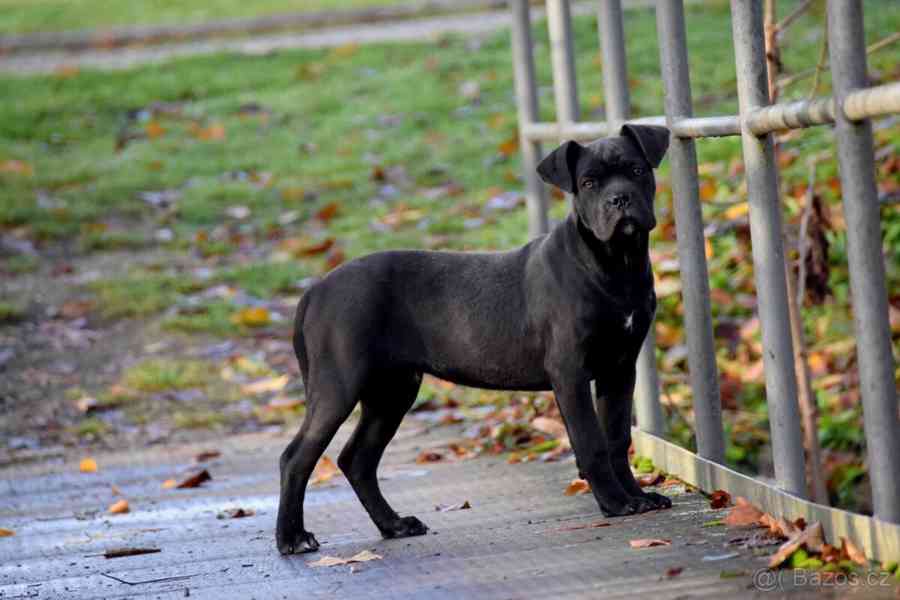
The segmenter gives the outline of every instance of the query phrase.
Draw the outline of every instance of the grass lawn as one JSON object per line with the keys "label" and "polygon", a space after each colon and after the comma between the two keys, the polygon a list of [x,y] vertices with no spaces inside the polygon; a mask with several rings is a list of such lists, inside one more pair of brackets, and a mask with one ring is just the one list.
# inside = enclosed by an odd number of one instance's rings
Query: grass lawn
{"label": "grass lawn", "polygon": [[[477,39],[450,37],[433,44],[400,44],[284,52],[264,57],[226,55],[196,58],[122,72],[62,71],[53,76],[0,78],[0,231],[34,242],[44,256],[64,254],[74,260],[114,250],[140,257],[157,252],[191,261],[191,271],[170,260],[131,265],[122,276],[100,278],[87,288],[107,320],[159,318],[162,330],[187,335],[250,336],[271,324],[235,298],[296,298],[309,278],[349,258],[384,248],[509,248],[527,240],[526,216],[518,197],[521,189],[508,33]],[[760,365],[759,332],[754,326],[755,293],[746,230],[746,192],[741,171],[739,139],[699,141],[704,215],[710,225],[710,269],[732,465],[750,469],[766,463],[767,425]],[[854,485],[864,478],[857,383],[851,333],[844,235],[834,159],[826,158],[818,166],[816,191],[831,209],[826,258],[828,299],[805,310],[818,397],[823,413],[823,442],[837,454],[832,493],[845,505],[852,506]],[[658,226],[653,240],[660,298],[659,357],[673,436],[689,446],[693,441],[667,164],[659,171]],[[736,111],[735,84],[727,2],[687,8],[696,114],[724,114]],[[662,98],[654,15],[644,10],[625,12],[634,115],[660,114]],[[786,221],[797,224],[808,174],[805,157],[834,147],[830,128],[819,128],[785,136],[781,143]],[[581,110],[585,118],[602,118],[602,86],[594,19],[575,19]],[[783,58],[789,72],[815,65],[823,21],[812,15],[792,28]],[[900,213],[888,206],[882,211],[891,299],[900,305]],[[874,41],[900,28],[900,4],[885,0],[866,2],[868,36]],[[900,147],[900,130],[883,126],[876,131],[882,189],[898,186],[898,169],[890,163]],[[546,28],[535,28],[543,118],[553,118]],[[888,49],[869,58],[874,75],[897,80],[898,50]],[[26,257],[0,258],[3,277],[23,277],[41,265]],[[787,97],[803,97],[810,91],[808,80],[788,90]],[[152,9],[160,15],[185,15],[175,4]],[[243,5],[224,0],[206,6],[231,7],[239,15]],[[568,208],[559,200],[551,212],[558,219]],[[0,298],[12,307],[22,299]]]}
{"label": "grass lawn", "polygon": [[83,29],[99,29],[117,26],[148,25],[170,25],[205,22],[214,20],[248,18],[275,14],[295,12],[312,12],[322,10],[347,10],[356,8],[405,3],[409,0],[264,0],[252,2],[242,2],[238,0],[217,0],[180,2],[176,0],[145,0],[134,2],[102,0],[0,0],[0,35]]}

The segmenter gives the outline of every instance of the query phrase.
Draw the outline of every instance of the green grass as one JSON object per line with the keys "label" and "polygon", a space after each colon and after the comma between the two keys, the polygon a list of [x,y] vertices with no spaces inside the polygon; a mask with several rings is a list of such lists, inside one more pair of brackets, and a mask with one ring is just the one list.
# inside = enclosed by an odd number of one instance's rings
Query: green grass
{"label": "green grass", "polygon": [[184,276],[163,274],[145,271],[136,271],[126,277],[99,280],[90,285],[97,296],[102,313],[108,318],[141,317],[153,314],[175,304],[184,294],[197,291],[203,287],[197,282]]}
{"label": "green grass", "polygon": [[206,22],[216,20],[258,17],[273,14],[355,8],[402,3],[409,0],[257,0],[253,2],[244,2],[237,0],[180,1],[176,0],[147,0],[128,2],[109,0],[0,0],[0,34],[23,33],[136,25],[169,25]]}
{"label": "green grass", "polygon": [[148,359],[131,367],[123,374],[122,382],[126,387],[143,392],[154,392],[183,389],[204,386],[212,377],[212,366],[201,361],[164,359]]}

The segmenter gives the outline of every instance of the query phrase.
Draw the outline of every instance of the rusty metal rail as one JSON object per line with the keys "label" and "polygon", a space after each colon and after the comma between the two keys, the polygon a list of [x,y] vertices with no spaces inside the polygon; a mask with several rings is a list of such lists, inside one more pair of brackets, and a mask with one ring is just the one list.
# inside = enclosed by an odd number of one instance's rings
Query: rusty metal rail
{"label": "rusty metal rail", "polygon": [[[730,0],[740,114],[709,117],[693,117],[683,0],[658,0],[656,7],[662,75],[666,94],[665,115],[627,121],[668,126],[672,134],[670,157],[690,371],[699,455],[675,452],[663,438],[664,424],[660,408],[652,339],[648,339],[638,365],[638,385],[635,396],[637,420],[636,443],[667,467],[700,485],[729,480],[771,508],[791,508],[820,518],[832,533],[866,530],[865,548],[872,557],[900,549],[900,478],[895,475],[900,453],[900,428],[889,323],[870,118],[900,113],[900,81],[867,88],[861,0],[828,0],[828,37],[835,96],[774,105],[769,102],[761,2]],[[875,517],[865,517],[806,502],[804,460],[789,321],[782,235],[782,209],[779,198],[772,132],[835,124],[845,217],[855,329],[860,367],[861,390]],[[747,181],[753,256],[763,340],[766,386],[777,487],[750,478],[736,479],[724,465],[724,444],[720,405],[694,139],[741,135]],[[613,134],[628,118],[627,71],[620,0],[600,0],[598,13],[607,111],[606,122],[579,122],[568,0],[547,0],[557,122],[539,122],[528,2],[511,0],[517,97],[531,233],[536,236],[548,230],[546,193],[536,175],[541,141],[586,140]]]}

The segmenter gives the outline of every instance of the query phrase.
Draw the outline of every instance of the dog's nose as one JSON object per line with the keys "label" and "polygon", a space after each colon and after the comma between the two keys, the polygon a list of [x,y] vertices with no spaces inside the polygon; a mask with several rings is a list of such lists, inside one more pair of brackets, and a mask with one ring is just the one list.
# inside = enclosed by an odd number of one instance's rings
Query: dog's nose
{"label": "dog's nose", "polygon": [[621,209],[627,208],[629,206],[631,199],[630,195],[626,193],[616,193],[608,198],[608,202],[616,208]]}

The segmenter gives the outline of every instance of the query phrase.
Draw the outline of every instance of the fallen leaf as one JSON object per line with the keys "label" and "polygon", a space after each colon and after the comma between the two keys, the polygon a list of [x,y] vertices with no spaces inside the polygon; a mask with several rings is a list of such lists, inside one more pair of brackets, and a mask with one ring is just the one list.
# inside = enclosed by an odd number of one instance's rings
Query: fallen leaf
{"label": "fallen leaf", "polygon": [[646,487],[654,485],[664,478],[661,472],[657,469],[649,473],[636,475],[635,478],[640,487]]}
{"label": "fallen leaf", "polygon": [[255,511],[251,509],[239,508],[230,508],[222,511],[217,514],[218,519],[236,518],[240,518],[249,517],[255,515]]}
{"label": "fallen leaf", "polygon": [[88,396],[82,396],[74,402],[75,407],[80,413],[85,414],[97,407],[98,403],[96,399],[92,397]]}
{"label": "fallen leaf", "polygon": [[671,567],[665,570],[665,577],[670,578],[675,577],[679,575],[683,572],[683,567]]}
{"label": "fallen leaf", "polygon": [[0,537],[7,537],[14,536],[15,532],[12,530],[4,528],[0,528]]}
{"label": "fallen leaf", "polygon": [[217,458],[221,456],[221,452],[217,450],[207,450],[199,453],[194,457],[194,461],[198,463],[203,462]]}
{"label": "fallen leaf", "polygon": [[310,483],[314,485],[326,482],[333,478],[336,475],[340,474],[340,471],[337,466],[327,455],[323,455],[318,462],[311,476]]}
{"label": "fallen leaf", "polygon": [[344,565],[352,563],[357,563],[375,560],[381,560],[383,557],[368,550],[364,550],[348,558],[344,558],[329,556],[324,556],[318,560],[314,561],[310,561],[306,564],[313,567],[326,567]]}
{"label": "fallen leaf", "polygon": [[661,539],[636,539],[629,541],[629,545],[635,549],[641,549],[659,546],[671,546],[671,540]]}
{"label": "fallen leaf", "polygon": [[749,204],[746,202],[741,202],[732,206],[723,212],[722,215],[726,220],[736,220],[748,214],[749,212]]}
{"label": "fallen leaf", "polygon": [[339,205],[337,202],[333,202],[326,205],[320,209],[315,213],[315,218],[316,218],[326,223],[330,222],[339,212]]}
{"label": "fallen leaf", "polygon": [[728,506],[731,502],[731,497],[729,493],[723,490],[715,490],[710,497],[710,508],[715,509],[720,509]]}
{"label": "fallen leaf", "polygon": [[225,139],[226,135],[225,127],[219,123],[213,123],[206,127],[201,127],[195,123],[191,128],[191,131],[195,138],[202,141],[217,141]]}
{"label": "fallen leaf", "polygon": [[301,256],[313,256],[325,253],[335,244],[335,238],[327,238],[320,242],[299,247],[295,252],[296,255]]}
{"label": "fallen leaf", "polygon": [[120,489],[117,485],[113,484],[111,484],[110,488],[113,496],[118,496],[122,495],[122,493]]}
{"label": "fallen leaf", "polygon": [[0,164],[0,173],[4,173],[22,175],[30,178],[33,175],[34,171],[33,167],[28,163],[20,160],[6,160]]}
{"label": "fallen leaf", "polygon": [[88,457],[81,460],[79,466],[80,472],[85,473],[96,473],[98,470],[98,466],[97,462],[92,458]]}
{"label": "fallen leaf", "polygon": [[109,506],[108,513],[113,514],[122,514],[130,512],[130,507],[128,501],[124,499],[122,499]]}
{"label": "fallen leaf", "polygon": [[261,307],[248,307],[239,311],[232,316],[232,321],[248,327],[261,327],[269,324],[270,320],[270,314],[267,308]]}
{"label": "fallen leaf", "polygon": [[244,394],[255,395],[278,392],[282,390],[287,384],[289,380],[288,374],[283,376],[274,377],[260,380],[243,386],[242,391]]}
{"label": "fallen leaf", "polygon": [[149,554],[162,552],[160,548],[141,548],[135,547],[133,548],[121,548],[108,550],[103,554],[104,558],[109,559]]}
{"label": "fallen leaf", "polygon": [[144,128],[146,135],[151,139],[155,139],[160,137],[165,134],[166,130],[156,121],[149,121]]}
{"label": "fallen leaf", "polygon": [[420,464],[436,462],[443,460],[444,456],[440,453],[435,451],[426,451],[421,452],[416,459],[416,463]]}
{"label": "fallen leaf", "polygon": [[818,552],[822,550],[824,546],[824,540],[823,531],[821,523],[817,522],[812,524],[805,530],[799,532],[782,545],[770,558],[768,566],[771,568],[775,568],[781,565],[799,549],[804,547],[813,552]]}
{"label": "fallen leaf", "polygon": [[471,506],[468,500],[461,503],[450,505],[436,505],[435,510],[439,512],[446,512],[471,509]]}
{"label": "fallen leaf", "polygon": [[569,496],[584,494],[591,491],[590,485],[585,479],[576,478],[568,485],[564,491],[564,495]]}
{"label": "fallen leaf", "polygon": [[199,486],[206,482],[211,480],[212,478],[208,470],[205,469],[190,476],[179,483],[175,487],[179,489],[194,488]]}
{"label": "fallen leaf", "polygon": [[846,558],[861,566],[867,566],[868,561],[864,553],[850,540],[845,537],[841,537],[841,556]]}
{"label": "fallen leaf", "polygon": [[747,502],[747,501],[739,496],[736,505],[723,520],[728,527],[744,527],[758,524],[760,519],[763,515],[762,511]]}

